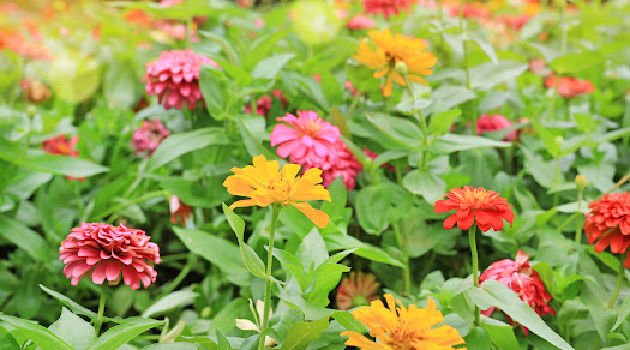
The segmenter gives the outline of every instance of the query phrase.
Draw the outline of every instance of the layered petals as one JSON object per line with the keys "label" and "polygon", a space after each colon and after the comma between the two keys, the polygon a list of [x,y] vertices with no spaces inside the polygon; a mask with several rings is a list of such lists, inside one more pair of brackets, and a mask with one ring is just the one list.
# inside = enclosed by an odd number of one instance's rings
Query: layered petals
{"label": "layered petals", "polygon": [[132,139],[132,146],[136,155],[144,154],[148,157],[154,152],[164,139],[170,135],[170,131],[166,128],[160,120],[156,119],[149,121],[143,121],[141,126],[133,132]]}
{"label": "layered petals", "polygon": [[356,272],[351,272],[348,277],[343,278],[337,289],[336,302],[338,307],[343,310],[347,310],[357,306],[363,306],[378,299],[377,291],[380,285],[376,280],[376,277],[371,273]]}
{"label": "layered petals", "polygon": [[[623,193],[610,193],[605,195],[600,199],[589,203],[589,212],[585,214],[586,218],[584,226],[584,231],[587,236],[589,244],[594,244],[594,248],[597,253],[602,253],[608,246],[613,254],[625,254],[630,244],[630,193],[626,192]],[[625,267],[630,268],[630,259],[628,256],[624,262]]]}

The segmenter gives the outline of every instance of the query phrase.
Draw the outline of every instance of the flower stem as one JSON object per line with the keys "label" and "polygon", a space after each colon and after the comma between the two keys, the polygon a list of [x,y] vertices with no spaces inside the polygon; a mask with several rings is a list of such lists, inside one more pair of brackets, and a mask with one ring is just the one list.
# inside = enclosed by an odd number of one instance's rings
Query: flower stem
{"label": "flower stem", "polygon": [[[423,135],[423,149],[421,161],[420,166],[419,165],[420,170],[424,170],[426,167],[428,151],[428,130],[427,125],[426,118],[422,112],[418,109],[414,109],[413,114],[420,124]],[[406,83],[406,86],[412,99],[415,101],[415,95],[413,90],[405,74],[403,77]]]}
{"label": "flower stem", "polygon": [[[470,228],[468,232],[469,236],[469,243],[471,251],[472,259],[472,267],[473,281],[474,287],[479,287],[479,277],[478,268],[479,264],[478,261],[478,257],[476,245],[476,225],[473,224]],[[475,306],[474,311],[475,320],[474,323],[475,326],[480,326],[480,310],[478,306]]]}
{"label": "flower stem", "polygon": [[264,344],[265,336],[262,334],[268,327],[271,300],[271,289],[272,285],[271,276],[273,256],[272,254],[274,245],[275,233],[278,218],[281,207],[277,206],[272,206],[272,216],[269,237],[268,258],[266,272],[264,302],[264,309],[261,332],[259,337],[258,348],[260,350],[264,350],[265,345]]}
{"label": "flower stem", "polygon": [[102,324],[106,299],[107,286],[103,285],[101,289],[100,296],[99,305],[97,313],[97,316],[94,325],[96,335],[98,338]]}
{"label": "flower stem", "polygon": [[402,263],[403,263],[402,272],[402,285],[401,296],[407,296],[411,286],[411,281],[408,255],[406,249],[406,241],[401,233],[398,221],[395,221],[393,224],[394,231],[396,236],[397,242],[401,251]]}
{"label": "flower stem", "polygon": [[618,271],[618,276],[616,286],[614,290],[610,300],[608,304],[608,308],[612,308],[614,305],[616,301],[619,294],[624,277],[625,268],[624,265],[624,261],[628,253],[622,255],[620,259],[620,263]]}
{"label": "flower stem", "polygon": [[581,202],[582,204],[583,194],[583,188],[579,187],[578,188],[578,195],[577,210],[576,214],[578,217],[577,221],[576,219],[576,224],[575,241],[579,247],[581,243],[582,231],[583,221],[583,217],[581,218],[578,216],[582,213]]}

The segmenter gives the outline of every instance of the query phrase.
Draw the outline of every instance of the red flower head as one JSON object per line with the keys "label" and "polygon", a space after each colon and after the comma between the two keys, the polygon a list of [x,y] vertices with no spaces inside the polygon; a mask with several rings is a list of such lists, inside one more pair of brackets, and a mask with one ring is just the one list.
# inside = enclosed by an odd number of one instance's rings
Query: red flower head
{"label": "red flower head", "polygon": [[323,176],[323,184],[326,188],[338,177],[342,177],[344,185],[348,190],[355,188],[355,179],[360,171],[364,169],[360,162],[356,159],[354,155],[340,139],[336,144],[337,152],[337,161],[333,163],[332,162],[330,167],[323,171],[322,178]]}
{"label": "red flower head", "polygon": [[536,74],[543,73],[546,69],[546,63],[543,59],[539,58],[535,58],[529,61],[529,69],[532,73]]}
{"label": "red flower head", "polygon": [[158,101],[164,105],[165,109],[175,108],[180,110],[186,102],[188,109],[195,109],[198,105],[199,100],[203,100],[202,94],[200,90],[198,82],[201,65],[208,64],[218,68],[218,64],[210,58],[200,55],[195,54],[192,50],[172,50],[162,52],[157,61],[150,62],[146,64],[146,73],[143,79],[146,83],[145,90],[150,96],[157,95]]}
{"label": "red flower head", "polygon": [[367,16],[362,14],[358,14],[353,17],[347,22],[346,27],[351,30],[362,30],[374,28],[376,24],[375,24],[374,20],[373,20]]}
{"label": "red flower head", "polygon": [[60,260],[63,260],[65,265],[64,272],[67,278],[71,278],[71,283],[76,286],[81,278],[86,275],[92,279],[93,283],[101,285],[106,278],[110,284],[119,284],[121,271],[125,284],[130,286],[133,290],[140,288],[140,280],[146,289],[151,283],[155,283],[157,274],[152,264],[147,261],[157,264],[161,262],[159,248],[156,243],[150,242],[150,237],[146,235],[144,231],[136,229],[128,229],[122,224],[118,227],[101,223],[82,223],[80,227],[74,228],[60,246]]}
{"label": "red flower head", "polygon": [[[265,95],[261,97],[257,100],[257,109],[256,114],[263,116],[268,117],[273,104],[273,97],[277,98],[281,103],[283,109],[287,107],[288,101],[284,96],[281,90],[271,90],[271,95],[273,96]],[[252,108],[250,103],[245,106],[245,111],[248,115],[252,113]]]}
{"label": "red flower head", "polygon": [[[622,254],[626,252],[630,243],[630,193],[625,192],[623,193],[610,193],[605,195],[600,199],[589,203],[590,212],[585,214],[586,218],[584,230],[590,245],[597,241],[594,245],[594,249],[597,253],[601,253],[609,246],[612,253],[618,254]],[[624,262],[625,267],[630,268],[630,255],[629,253]]]}
{"label": "red flower head", "polygon": [[[487,115],[483,114],[477,121],[476,128],[476,134],[478,135],[490,132],[494,132],[510,127],[512,123],[505,117],[501,115]],[[508,133],[507,133],[504,139],[506,141],[511,140],[515,140],[517,135],[516,130],[512,130]]]}
{"label": "red flower head", "polygon": [[[528,304],[538,315],[555,314],[555,311],[548,304],[552,299],[551,295],[547,292],[545,286],[538,273],[532,269],[529,263],[529,256],[521,250],[519,250],[514,261],[509,259],[494,262],[482,273],[479,279],[480,283],[486,280],[490,279],[498,281],[518,294],[522,300]],[[493,312],[495,307],[482,311],[485,316],[490,316]],[[528,329],[522,326],[523,332],[527,335]],[[511,319],[509,323],[514,323]]]}
{"label": "red flower head", "polygon": [[525,24],[531,19],[531,18],[532,17],[526,14],[523,14],[519,15],[504,15],[499,18],[507,25],[512,28],[516,31],[520,31]]}
{"label": "red flower head", "polygon": [[473,188],[469,186],[451,189],[446,195],[448,199],[437,200],[434,204],[434,210],[437,214],[455,210],[456,212],[446,219],[443,225],[445,229],[451,229],[457,222],[457,227],[463,230],[467,230],[476,222],[481,231],[485,232],[491,228],[494,230],[501,230],[504,226],[503,219],[512,224],[514,218],[514,214],[509,203],[496,192],[482,188]]}
{"label": "red flower head", "polygon": [[[482,3],[476,2],[472,3],[465,3],[463,6],[463,17],[468,18],[485,19],[490,17],[491,13],[490,9]],[[460,13],[460,5],[456,5],[451,7],[449,12],[452,17],[458,17]]]}
{"label": "red flower head", "polygon": [[184,226],[186,225],[186,221],[192,216],[192,207],[185,204],[175,195],[171,195],[169,202],[169,209],[171,216],[171,223],[175,224],[178,220]]}
{"label": "red flower head", "polygon": [[554,74],[545,81],[545,86],[549,88],[553,88],[557,86],[557,91],[559,95],[565,98],[573,98],[579,96],[583,94],[594,92],[595,88],[591,82],[587,80],[582,80],[574,78],[565,77],[561,77],[559,81],[557,81],[557,77]]}
{"label": "red flower head", "polygon": [[[48,139],[42,142],[42,148],[45,152],[56,155],[61,155],[73,157],[78,157],[79,152],[73,148],[78,144],[79,139],[77,135],[72,135],[68,141],[67,135],[58,135],[58,136]],[[66,176],[68,180],[76,180],[83,181],[86,179],[84,177],[76,178],[70,176]]]}
{"label": "red flower head", "polygon": [[280,123],[275,126],[270,136],[271,146],[277,146],[277,153],[279,157],[284,158],[289,157],[290,162],[302,165],[306,168],[319,168],[325,171],[331,167],[333,163],[338,160],[336,143],[340,140],[340,132],[338,128],[319,118],[316,112],[312,111],[297,111],[298,118],[289,113],[284,117],[278,117],[277,120],[288,124],[284,124]]}
{"label": "red flower head", "polygon": [[151,155],[166,137],[170,134],[169,130],[165,128],[161,121],[156,119],[151,121],[143,121],[142,126],[134,131],[132,137],[132,146],[137,156],[147,151],[147,157]]}
{"label": "red flower head", "polygon": [[336,300],[337,306],[342,310],[347,310],[359,306],[367,306],[371,302],[379,298],[377,294],[376,294],[380,284],[376,280],[375,276],[371,273],[365,273],[359,272],[357,273],[351,272],[349,277],[343,278],[337,289]]}
{"label": "red flower head", "polygon": [[410,5],[415,2],[412,0],[363,0],[363,4],[366,14],[377,14],[382,13],[387,20],[391,15],[397,15],[401,12],[408,12]]}

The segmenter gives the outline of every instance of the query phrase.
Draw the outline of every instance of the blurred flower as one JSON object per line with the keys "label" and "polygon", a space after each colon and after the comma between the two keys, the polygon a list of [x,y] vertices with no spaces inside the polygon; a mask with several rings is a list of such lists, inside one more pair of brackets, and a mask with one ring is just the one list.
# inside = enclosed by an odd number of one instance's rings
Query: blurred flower
{"label": "blurred flower", "polygon": [[330,168],[331,164],[337,161],[337,149],[336,144],[341,135],[339,129],[318,117],[317,113],[313,111],[297,111],[298,118],[289,113],[284,117],[278,117],[277,121],[285,122],[286,124],[280,123],[276,124],[270,136],[271,147],[278,146],[276,151],[279,157],[284,158],[289,157],[289,162],[300,164],[309,168],[319,168],[323,170]]}
{"label": "blurred flower", "polygon": [[324,170],[322,176],[324,180],[323,184],[326,188],[338,177],[342,177],[343,182],[345,187],[349,190],[355,188],[355,179],[360,171],[364,169],[360,162],[356,159],[354,155],[342,141],[338,140],[336,144],[336,161],[331,163],[329,167]]}
{"label": "blurred flower", "polygon": [[521,14],[519,15],[504,15],[499,17],[499,19],[514,30],[516,31],[520,31],[525,24],[530,20],[531,16],[525,14]]}
{"label": "blurred flower", "polygon": [[455,210],[456,212],[446,219],[443,225],[445,229],[451,229],[457,222],[457,227],[463,230],[467,230],[476,222],[482,232],[486,232],[491,228],[496,231],[504,228],[503,218],[512,225],[514,214],[509,203],[496,192],[482,188],[473,188],[469,186],[464,187],[451,189],[446,195],[448,199],[437,200],[434,204],[434,210],[437,214]]}
{"label": "blurred flower", "polygon": [[[43,151],[51,154],[68,156],[73,157],[78,157],[79,152],[73,148],[78,144],[79,138],[77,135],[72,135],[68,141],[67,135],[58,135],[58,136],[48,139],[42,142],[42,147]],[[67,179],[71,181],[74,180],[84,181],[86,179],[84,177],[76,178],[70,176],[66,176]]]}
{"label": "blurred flower", "polygon": [[[491,14],[491,10],[482,3],[478,2],[474,2],[472,3],[464,3],[463,8],[463,17],[468,19],[471,18],[481,19],[485,19],[489,18]],[[449,8],[449,12],[451,16],[456,17],[460,15],[460,4],[455,4]]]}
{"label": "blurred flower", "polygon": [[328,2],[320,0],[298,0],[293,3],[289,11],[289,17],[292,23],[294,33],[304,42],[309,45],[316,45],[326,43],[336,38],[338,32],[342,25],[342,21],[338,17],[334,6],[330,6]]}
{"label": "blurred flower", "polygon": [[366,14],[382,14],[387,19],[392,15],[397,15],[401,12],[408,12],[410,6],[415,2],[412,0],[363,0],[363,6]]}
{"label": "blurred flower", "polygon": [[342,20],[347,18],[349,15],[348,11],[345,9],[336,8],[335,13],[338,19]]}
{"label": "blurred flower", "polygon": [[[535,130],[533,126],[526,126],[528,127],[523,127],[518,129],[517,132],[517,140],[521,138],[523,134],[534,134]],[[518,118],[517,119],[517,123],[527,124],[531,123],[530,119],[526,117],[520,117]]]}
{"label": "blurred flower", "polygon": [[182,226],[186,226],[186,221],[191,218],[192,214],[192,208],[181,201],[177,195],[171,195],[169,199],[169,209],[171,216],[171,223],[176,224],[178,219]]}
{"label": "blurred flower", "polygon": [[584,94],[593,92],[595,89],[593,85],[590,81],[586,80],[581,80],[576,78],[562,77],[561,76],[558,82],[556,75],[553,75],[545,81],[545,86],[549,88],[555,88],[557,84],[557,91],[559,95],[565,98],[573,98]]}
{"label": "blurred flower", "polygon": [[346,27],[352,30],[362,30],[374,28],[375,24],[374,20],[373,20],[367,16],[362,14],[358,14],[354,16],[347,22]]}
{"label": "blurred flower", "polygon": [[[256,114],[267,117],[269,117],[269,113],[272,107],[273,103],[273,97],[279,100],[283,109],[287,107],[288,101],[284,96],[281,90],[272,90],[271,93],[272,96],[264,95],[257,100]],[[248,115],[252,113],[252,109],[251,104],[245,104],[245,111]]]}
{"label": "blurred flower", "polygon": [[[489,279],[496,280],[512,290],[540,316],[550,313],[555,315],[555,311],[548,304],[552,299],[551,295],[547,292],[545,286],[538,273],[532,269],[529,263],[529,256],[520,249],[516,255],[515,261],[510,259],[506,259],[494,262],[482,273],[479,279],[481,283]],[[482,311],[483,315],[490,316],[494,312],[495,307]],[[528,332],[528,328],[521,326],[526,335]],[[511,318],[509,323],[514,324]]]}
{"label": "blurred flower", "polygon": [[[475,133],[478,135],[485,133],[490,133],[499,131],[506,128],[509,128],[512,124],[507,118],[501,115],[488,115],[484,114],[477,120]],[[517,135],[516,130],[512,130],[507,133],[504,139],[506,141],[515,140]]]}
{"label": "blurred flower", "polygon": [[[601,253],[609,246],[612,253],[617,254],[625,254],[630,244],[630,193],[625,192],[623,193],[610,193],[606,194],[600,199],[589,203],[589,212],[585,214],[586,219],[584,227],[584,231],[587,236],[589,244],[594,244],[594,249],[597,253]],[[630,253],[625,257],[624,266],[630,269]]]}
{"label": "blurred flower", "polygon": [[535,58],[529,61],[529,71],[535,74],[543,73],[546,69],[546,63],[543,59],[539,58]]}
{"label": "blurred flower", "polygon": [[125,284],[130,286],[134,290],[140,288],[140,280],[145,288],[156,281],[157,274],[151,262],[157,264],[161,262],[159,248],[156,243],[150,242],[150,237],[146,235],[144,231],[136,229],[128,229],[122,224],[118,227],[101,223],[82,223],[80,227],[74,228],[60,247],[60,260],[64,261],[65,266],[64,271],[66,278],[71,278],[71,283],[76,286],[81,278],[86,275],[96,284],[102,284],[106,278],[110,284],[119,284],[121,271]]}
{"label": "blurred flower", "polygon": [[[380,300],[373,301],[369,307],[362,307],[352,312],[355,319],[360,321],[370,329],[370,335],[375,338],[376,342],[355,331],[347,331],[339,334],[343,337],[349,337],[345,344],[351,346],[356,346],[362,350],[389,350],[400,349],[419,350],[423,349],[448,350],[453,349],[453,345],[464,344],[464,340],[452,326],[446,325],[434,327],[444,321],[442,313],[438,310],[432,298],[428,298],[428,304],[426,309],[418,308],[412,303],[407,310],[400,301],[396,301],[392,295],[386,293],[385,297],[388,307],[387,309]],[[401,307],[396,307],[397,302]]]}
{"label": "blurred flower", "polygon": [[131,9],[125,16],[125,20],[130,23],[132,23],[143,26],[148,27],[150,26],[152,21],[150,16],[140,9]]}
{"label": "blurred flower", "polygon": [[374,78],[379,79],[386,76],[386,81],[383,92],[384,97],[390,97],[392,88],[392,79],[398,84],[402,86],[406,86],[406,82],[403,78],[394,67],[401,62],[405,64],[407,68],[409,80],[427,84],[426,81],[420,77],[420,74],[428,75],[432,74],[431,68],[437,62],[437,58],[430,52],[425,52],[428,43],[422,39],[407,38],[397,33],[394,37],[386,27],[381,31],[370,31],[368,35],[376,49],[375,51],[369,46],[365,38],[361,39],[358,51],[353,57],[370,68],[378,71],[373,74]]}
{"label": "blurred flower", "polygon": [[[256,311],[254,311],[253,305],[251,299],[249,299],[251,309],[254,317],[255,323],[248,319],[236,319],[235,322],[236,327],[242,330],[247,331],[254,331],[258,333],[261,333],[260,327],[261,329],[260,321],[264,316],[264,302],[260,300],[257,300],[256,305]],[[270,347],[275,345],[277,341],[273,338],[265,335],[264,346]],[[271,317],[272,313],[271,307],[269,310],[269,317]]]}
{"label": "blurred flower", "polygon": [[52,54],[47,48],[29,40],[20,33],[16,32],[0,30],[0,50],[9,50],[25,58],[37,61],[50,61],[54,60],[54,56]]}
{"label": "blurred flower", "polygon": [[[367,156],[371,159],[374,160],[378,157],[378,153],[374,152],[373,152],[366,147],[366,148],[362,149],[366,156]],[[379,167],[384,168],[386,168],[393,172],[397,171],[396,170],[395,166],[393,164],[389,163],[384,163]]]}
{"label": "blurred flower", "polygon": [[49,99],[53,95],[49,88],[44,85],[41,81],[33,79],[29,79],[27,80],[23,80],[20,84],[23,91],[23,95],[25,100],[29,102],[38,104],[44,102]]}
{"label": "blurred flower", "polygon": [[146,64],[146,73],[143,79],[146,83],[145,90],[150,96],[157,95],[159,103],[163,104],[166,109],[174,108],[181,109],[185,102],[189,110],[197,108],[199,100],[203,101],[203,97],[198,84],[199,75],[201,66],[205,64],[211,65],[218,68],[218,64],[210,58],[196,54],[191,50],[173,50],[162,52],[157,61],[150,62]]}
{"label": "blurred flower", "polygon": [[165,138],[169,136],[170,133],[159,119],[148,121],[143,121],[141,126],[133,132],[132,139],[132,146],[137,156],[145,152],[147,157],[151,155]]}
{"label": "blurred flower", "polygon": [[346,81],[344,84],[344,88],[345,88],[351,93],[353,97],[358,96],[356,95],[360,92],[358,90],[350,80],[346,80]]}
{"label": "blurred flower", "polygon": [[321,185],[321,169],[309,169],[301,176],[296,177],[300,170],[300,164],[286,164],[280,172],[278,162],[274,160],[268,162],[264,156],[260,155],[253,158],[253,166],[249,165],[244,168],[231,168],[235,175],[230,175],[223,183],[229,194],[250,197],[250,199],[236,201],[229,208],[256,206],[265,207],[270,205],[293,206],[304,214],[316,225],[321,228],[326,227],[329,221],[328,215],[322,211],[314,208],[305,201],[314,200],[330,200],[329,192]]}
{"label": "blurred flower", "polygon": [[351,272],[349,276],[342,279],[340,284],[337,289],[336,302],[339,309],[346,310],[359,306],[366,306],[368,303],[378,299],[378,295],[376,294],[380,284],[376,281],[375,274],[359,272],[357,273]]}
{"label": "blurred flower", "polygon": [[161,0],[161,5],[164,7],[171,7],[181,3],[185,2],[185,0]]}

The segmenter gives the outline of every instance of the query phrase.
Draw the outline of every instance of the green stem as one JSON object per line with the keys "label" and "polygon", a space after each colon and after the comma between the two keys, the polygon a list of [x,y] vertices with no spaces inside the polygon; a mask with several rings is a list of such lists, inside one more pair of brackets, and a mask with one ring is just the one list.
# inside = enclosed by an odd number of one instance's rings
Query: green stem
{"label": "green stem", "polygon": [[400,230],[399,224],[396,220],[393,224],[394,230],[399,248],[400,248],[403,265],[402,270],[402,285],[401,296],[407,296],[411,286],[411,279],[409,265],[409,260],[408,255],[406,249],[406,241],[403,236]]}
{"label": "green stem", "polygon": [[[419,122],[423,135],[423,151],[420,166],[420,170],[424,170],[426,167],[428,152],[428,131],[426,119],[422,112],[420,110],[414,109],[414,116]],[[406,83],[406,86],[412,99],[415,100],[415,95],[413,90],[411,87],[406,75],[404,75],[404,79]]]}
{"label": "green stem", "polygon": [[620,291],[624,277],[625,268],[624,265],[624,261],[626,257],[627,253],[623,255],[622,255],[620,259],[620,263],[618,271],[618,275],[615,289],[614,290],[610,300],[608,304],[608,308],[612,308],[614,305],[616,301]]}
{"label": "green stem", "polygon": [[268,327],[271,299],[271,291],[272,283],[271,278],[273,255],[272,253],[274,244],[275,234],[279,213],[282,207],[276,206],[272,206],[272,215],[269,236],[268,258],[267,261],[265,285],[264,304],[264,309],[261,332],[259,337],[258,348],[260,350],[264,350],[264,340],[265,336],[262,334]]}
{"label": "green stem", "polygon": [[579,218],[579,215],[582,214],[582,207],[581,207],[583,196],[583,188],[578,186],[578,195],[577,210],[576,215],[578,216],[578,220],[576,222],[575,243],[576,242],[578,246],[581,244],[582,230],[583,220]]}
{"label": "green stem", "polygon": [[97,313],[97,316],[94,324],[95,332],[97,336],[99,335],[102,324],[106,299],[107,286],[103,285],[101,289],[100,296],[99,305]]}
{"label": "green stem", "polygon": [[175,279],[167,286],[161,294],[161,296],[167,295],[173,291],[183,280],[191,270],[194,262],[196,262],[196,256],[193,254],[188,254],[186,264]]}
{"label": "green stem", "polygon": [[104,218],[108,216],[126,208],[135,204],[140,203],[153,198],[163,196],[167,198],[171,194],[167,191],[162,190],[148,193],[144,195],[133,199],[112,208],[97,217]]}
{"label": "green stem", "polygon": [[[469,243],[471,251],[472,259],[472,267],[473,281],[474,287],[479,287],[479,270],[478,272],[479,266],[478,257],[476,245],[476,225],[473,224],[470,228],[468,232],[469,238]],[[475,306],[474,313],[475,318],[474,325],[476,326],[480,326],[480,310],[478,306]]]}

